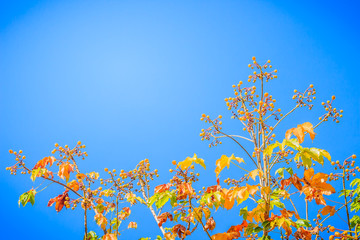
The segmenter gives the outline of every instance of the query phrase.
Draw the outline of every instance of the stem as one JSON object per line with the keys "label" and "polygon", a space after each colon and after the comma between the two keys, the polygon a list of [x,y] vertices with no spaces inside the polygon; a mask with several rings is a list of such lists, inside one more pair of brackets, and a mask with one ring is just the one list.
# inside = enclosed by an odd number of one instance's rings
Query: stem
{"label": "stem", "polygon": [[235,162],[231,161],[231,163],[232,163],[239,168],[247,172],[251,172],[241,167],[237,164]]}
{"label": "stem", "polygon": [[252,157],[242,145],[235,139],[229,135],[225,133],[224,133],[221,131],[216,127],[216,130],[224,135],[228,137],[237,143],[247,154],[256,166],[258,165],[256,163]]}
{"label": "stem", "polygon": [[[253,142],[251,139],[238,135],[227,135],[233,137],[241,138],[248,141]],[[214,138],[221,138],[226,137],[228,136],[214,136]]]}
{"label": "stem", "polygon": [[85,239],[87,240],[87,231],[88,233],[87,226],[87,208],[85,205],[84,214],[84,220],[85,234]]}
{"label": "stem", "polygon": [[346,193],[346,186],[345,181],[346,183],[345,176],[345,166],[343,166],[343,177],[342,175],[343,183],[344,196],[346,211],[347,217],[347,221],[349,229],[350,236],[352,236],[351,229],[350,218],[349,214],[348,203]]}
{"label": "stem", "polygon": [[[155,212],[152,206],[147,205],[150,210],[150,212],[151,212],[163,235],[165,236],[165,231],[163,227],[161,226],[159,226],[159,221]],[[139,174],[139,181],[141,185],[141,191],[144,198],[146,202],[147,204],[148,202],[148,198],[145,193],[145,184],[143,180],[140,176]]]}
{"label": "stem", "polygon": [[[274,130],[283,119],[285,118],[299,107],[301,105],[296,105],[296,107],[295,107],[281,118],[274,126],[272,130],[271,130],[267,136],[267,139],[270,135],[271,137],[271,135]],[[265,143],[264,141],[263,146]]]}

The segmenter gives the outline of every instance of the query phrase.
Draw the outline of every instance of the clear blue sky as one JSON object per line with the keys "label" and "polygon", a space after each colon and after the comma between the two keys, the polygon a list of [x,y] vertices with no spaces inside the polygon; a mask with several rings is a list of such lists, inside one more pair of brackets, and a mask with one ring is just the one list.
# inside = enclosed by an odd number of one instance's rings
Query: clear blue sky
{"label": "clear blue sky", "polygon": [[[1,239],[81,239],[83,233],[82,216],[71,211],[63,211],[57,214],[53,208],[46,208],[48,199],[60,193],[56,187],[37,195],[35,207],[18,208],[17,202],[19,195],[31,188],[32,184],[28,176],[12,176],[5,169],[13,160],[7,149],[23,149],[30,164],[50,154],[55,142],[72,145],[80,140],[88,146],[89,158],[80,165],[85,172],[104,168],[131,169],[140,159],[149,158],[154,168],[158,168],[162,180],[154,184],[166,183],[169,178],[168,170],[172,160],[182,160],[195,152],[207,162],[208,171],[201,170],[203,185],[215,185],[215,161],[223,154],[244,154],[229,141],[219,148],[210,149],[199,138],[200,129],[206,126],[199,119],[202,113],[224,116],[225,128],[241,129],[231,121],[223,100],[232,94],[231,85],[247,78],[250,72],[247,65],[253,55],[261,61],[270,59],[279,72],[279,77],[269,88],[284,110],[290,109],[293,88],[303,89],[312,83],[318,91],[318,105],[332,95],[337,95],[336,106],[345,110],[341,124],[330,123],[317,129],[314,146],[328,149],[334,159],[343,159],[353,153],[360,155],[359,146],[359,79],[358,75],[360,46],[359,6],[356,1],[125,1],[64,0],[60,1],[26,1],[13,0],[0,2],[0,158],[1,216],[0,221]],[[160,233],[149,213],[135,208],[133,218],[141,217],[138,230],[125,231],[122,239],[136,239]],[[301,110],[286,121],[276,134],[282,139],[286,129],[307,121],[315,123],[322,110],[316,106],[313,111]],[[225,211],[217,212],[218,231],[227,231],[230,215],[235,225],[240,222],[237,210],[231,215]],[[199,234],[190,239],[201,239],[203,235]],[[90,218],[91,226],[97,229],[94,223]]]}

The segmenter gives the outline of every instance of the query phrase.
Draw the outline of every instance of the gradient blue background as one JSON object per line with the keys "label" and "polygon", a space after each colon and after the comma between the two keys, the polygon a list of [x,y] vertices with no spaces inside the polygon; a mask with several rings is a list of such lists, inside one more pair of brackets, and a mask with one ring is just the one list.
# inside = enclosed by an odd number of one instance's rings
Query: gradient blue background
{"label": "gradient blue background", "polygon": [[[62,190],[54,187],[37,195],[35,207],[18,208],[17,202],[19,195],[31,188],[32,184],[28,176],[13,176],[4,170],[14,162],[7,149],[23,149],[30,165],[50,154],[55,142],[72,145],[79,140],[86,144],[89,158],[80,165],[85,172],[104,168],[131,169],[140,159],[149,158],[154,168],[158,168],[162,180],[153,184],[167,183],[172,160],[182,160],[195,152],[207,162],[208,170],[199,169],[202,179],[199,185],[215,185],[214,162],[223,154],[245,155],[231,142],[226,140],[223,146],[211,149],[199,137],[200,129],[206,126],[199,119],[201,114],[223,115],[225,129],[241,129],[231,118],[222,99],[232,95],[231,85],[247,78],[251,71],[246,67],[253,55],[264,62],[269,58],[279,71],[279,78],[266,87],[277,99],[281,109],[288,110],[293,106],[290,100],[294,88],[305,89],[311,82],[318,91],[316,106],[312,112],[302,109],[290,117],[276,133],[281,140],[286,129],[307,121],[314,123],[323,112],[320,102],[336,95],[335,105],[344,110],[344,117],[339,124],[329,123],[316,129],[317,135],[313,146],[328,149],[334,159],[343,159],[354,153],[359,154],[359,57],[359,4],[354,1],[123,1],[25,1],[13,0],[0,2],[0,191],[0,239],[82,239],[83,229],[81,212],[63,211],[57,214],[53,208],[46,208],[48,199],[57,195]],[[135,208],[131,219],[141,218],[138,230],[124,230],[122,239],[137,239],[141,237],[154,237],[160,233],[149,212]],[[216,212],[217,231],[226,231],[231,224],[240,224],[238,209],[231,212],[222,211]],[[221,177],[243,175],[227,169]],[[204,239],[205,235],[200,232],[189,239]],[[335,217],[332,221],[344,226],[341,220]],[[91,228],[99,229],[90,218]],[[321,171],[332,171],[328,165]],[[312,141],[306,140],[305,145],[309,145]]]}

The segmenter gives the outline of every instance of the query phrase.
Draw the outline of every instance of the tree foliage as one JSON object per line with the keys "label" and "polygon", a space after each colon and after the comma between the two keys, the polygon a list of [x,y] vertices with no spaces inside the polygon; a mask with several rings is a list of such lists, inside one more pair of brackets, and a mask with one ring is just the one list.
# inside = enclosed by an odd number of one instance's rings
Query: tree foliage
{"label": "tree foliage", "polygon": [[[150,211],[159,228],[161,234],[155,238],[168,240],[185,239],[196,231],[203,231],[206,237],[213,240],[252,239],[271,240],[273,235],[286,239],[323,239],[324,233],[331,232],[330,239],[359,239],[360,218],[357,213],[360,209],[360,179],[355,177],[360,168],[355,165],[355,155],[346,158],[341,162],[332,160],[329,151],[315,147],[306,147],[302,145],[307,136],[312,140],[316,137],[315,129],[330,119],[337,123],[342,116],[342,111],[333,106],[334,96],[328,101],[322,103],[325,112],[314,126],[311,122],[293,123],[294,127],[286,131],[277,141],[275,131],[285,118],[301,107],[312,109],[316,91],[312,84],[302,92],[295,90],[293,95],[294,107],[284,114],[276,105],[276,100],[271,94],[264,91],[264,85],[277,78],[277,70],[273,70],[269,60],[261,66],[253,56],[253,63],[248,66],[255,71],[248,78],[248,82],[255,86],[247,86],[241,81],[233,87],[235,95],[224,99],[232,117],[243,129],[244,134],[232,134],[223,132],[222,115],[214,118],[202,113],[201,119],[209,126],[200,132],[201,139],[210,141],[210,148],[219,145],[226,138],[231,140],[244,153],[239,156],[223,155],[211,164],[215,164],[216,185],[195,189],[195,183],[200,180],[194,166],[199,165],[206,169],[205,160],[195,155],[179,162],[173,161],[172,178],[160,185],[151,187],[151,181],[159,176],[157,170],[151,170],[149,160],[141,160],[132,171],[105,169],[105,175],[101,177],[99,172],[82,173],[77,161],[86,157],[85,146],[80,141],[73,147],[55,145],[52,155],[45,157],[37,162],[34,167],[29,167],[21,150],[17,152],[9,151],[15,158],[15,164],[7,169],[13,174],[19,172],[30,175],[32,182],[38,178],[63,186],[63,192],[49,199],[48,207],[55,207],[56,212],[61,212],[64,208],[73,210],[78,207],[83,208],[85,230],[84,239],[89,240],[101,239],[106,240],[122,239],[120,232],[126,229],[136,229],[139,223],[127,220],[131,214],[131,206],[139,204]],[[216,218],[213,214],[220,208],[239,212],[242,222],[228,222],[229,228],[226,232],[216,232]],[[34,204],[38,188],[33,188],[20,196],[19,205]],[[349,229],[340,229],[336,226],[328,225],[331,219],[341,214]],[[224,184],[220,184],[220,176],[226,174],[223,169],[232,167],[238,170],[237,178],[224,178]],[[316,172],[314,165],[332,165],[335,170],[330,173]],[[93,218],[103,232],[89,231],[87,222]],[[293,198],[304,199],[305,210],[300,208],[294,203]],[[315,219],[309,219],[309,208],[318,213]],[[327,196],[337,194],[343,200],[333,201]],[[335,181],[342,181],[341,189],[336,189]],[[246,142],[251,144],[251,148],[244,146]]]}

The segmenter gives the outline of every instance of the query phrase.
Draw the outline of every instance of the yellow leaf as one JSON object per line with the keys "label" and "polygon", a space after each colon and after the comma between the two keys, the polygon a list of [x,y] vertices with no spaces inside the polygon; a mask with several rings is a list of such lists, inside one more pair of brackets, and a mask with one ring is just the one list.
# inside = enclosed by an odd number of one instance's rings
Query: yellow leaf
{"label": "yellow leaf", "polygon": [[178,163],[178,165],[182,170],[186,170],[189,167],[194,163],[200,164],[202,166],[206,169],[206,166],[203,159],[200,158],[199,159],[195,153],[194,155],[191,159],[191,157],[187,157],[184,161]]}
{"label": "yellow leaf", "polygon": [[243,159],[239,157],[235,157],[233,153],[230,157],[225,156],[227,155],[222,155],[221,158],[216,161],[216,167],[215,172],[217,177],[218,176],[222,170],[226,167],[230,167],[231,160],[235,160],[239,163],[245,162],[244,161]]}
{"label": "yellow leaf", "polygon": [[261,178],[263,176],[263,172],[261,170],[257,169],[254,170],[249,173],[248,174],[249,178],[251,177],[255,182],[256,176],[259,176]]}

